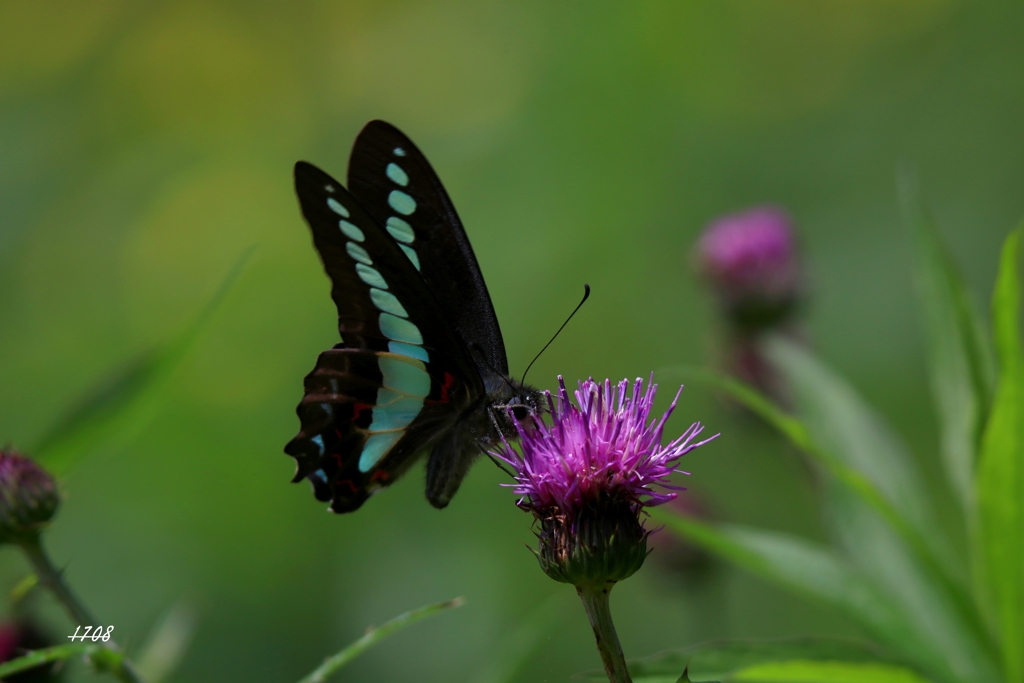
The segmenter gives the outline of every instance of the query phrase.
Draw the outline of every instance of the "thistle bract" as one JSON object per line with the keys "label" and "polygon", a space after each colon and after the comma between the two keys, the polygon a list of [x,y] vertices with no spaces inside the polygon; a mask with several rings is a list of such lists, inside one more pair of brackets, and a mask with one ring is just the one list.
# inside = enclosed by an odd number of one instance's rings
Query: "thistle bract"
{"label": "thistle bract", "polygon": [[[629,381],[596,383],[592,379],[579,383],[574,404],[560,376],[557,400],[547,393],[551,425],[534,415],[516,424],[522,452],[505,442],[491,454],[511,467],[516,482],[510,485],[520,498],[518,506],[533,513],[540,524],[538,557],[545,572],[553,578],[578,586],[600,585],[625,579],[641,567],[647,552],[647,533],[639,517],[644,508],[673,500],[681,488],[668,483],[679,457],[707,441],[694,442],[703,429],[699,423],[692,424],[681,436],[662,447],[661,442],[666,421],[674,409],[679,395],[660,420],[649,420],[657,385],[637,379],[630,390]],[[655,490],[656,484],[668,491]]]}
{"label": "thistle bract", "polygon": [[777,207],[763,206],[718,218],[706,228],[697,246],[697,268],[714,288],[726,316],[731,323],[742,329],[757,330],[772,327],[787,318],[801,297],[802,276],[794,237],[788,215]]}
{"label": "thistle bract", "polygon": [[35,535],[55,514],[60,501],[56,483],[50,475],[32,460],[21,455],[12,449],[0,449],[0,543],[15,542]]}

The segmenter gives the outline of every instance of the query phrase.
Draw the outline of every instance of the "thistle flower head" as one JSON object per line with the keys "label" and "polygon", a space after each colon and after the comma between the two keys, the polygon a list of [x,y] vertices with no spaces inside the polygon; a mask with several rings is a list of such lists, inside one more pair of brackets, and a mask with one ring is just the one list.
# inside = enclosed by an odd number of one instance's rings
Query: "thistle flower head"
{"label": "thistle flower head", "polygon": [[629,381],[597,383],[590,379],[577,385],[574,405],[560,376],[557,400],[548,393],[551,425],[534,416],[517,425],[521,453],[504,441],[491,455],[510,466],[516,483],[510,485],[520,498],[518,506],[533,513],[541,524],[539,560],[550,577],[577,585],[623,580],[639,568],[646,554],[647,533],[638,517],[644,507],[662,504],[675,498],[680,488],[667,483],[680,457],[708,440],[695,442],[703,428],[696,422],[668,445],[661,444],[666,421],[674,409],[676,400],[659,420],[649,420],[657,386],[650,382],[645,391],[642,379],[637,379],[630,390]]}
{"label": "thistle flower head", "polygon": [[739,213],[727,215],[712,222],[704,231],[697,246],[697,266],[702,275],[712,284],[730,321],[743,328],[760,329],[775,325],[791,311],[801,295],[802,275],[789,215],[777,207],[761,206]]}
{"label": "thistle flower head", "polygon": [[9,448],[0,449],[0,543],[17,541],[36,534],[54,515],[60,501],[55,481],[48,473],[33,461]]}

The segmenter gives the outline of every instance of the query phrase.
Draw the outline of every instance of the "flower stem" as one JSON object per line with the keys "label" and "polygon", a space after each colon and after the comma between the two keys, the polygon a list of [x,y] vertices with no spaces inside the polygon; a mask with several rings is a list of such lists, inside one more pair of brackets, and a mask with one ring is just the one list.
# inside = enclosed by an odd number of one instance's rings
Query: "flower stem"
{"label": "flower stem", "polygon": [[[74,622],[84,626],[100,626],[98,622],[84,605],[74,594],[64,580],[62,572],[55,567],[42,545],[41,540],[37,535],[20,540],[19,544],[33,566],[40,583],[48,588],[68,612]],[[143,683],[131,662],[121,654],[115,642],[111,639],[104,644],[104,649],[111,651],[111,656],[103,659],[105,665],[124,683]]]}
{"label": "flower stem", "polygon": [[88,610],[71,591],[69,586],[64,582],[62,574],[52,563],[46,552],[43,548],[40,539],[36,537],[22,542],[21,546],[34,568],[40,583],[47,587],[64,606],[74,621],[82,625],[97,625],[98,623]]}
{"label": "flower stem", "polygon": [[592,586],[577,587],[577,591],[582,601],[593,630],[606,673],[611,683],[632,683],[611,616],[609,598],[614,582],[609,582],[600,587]]}

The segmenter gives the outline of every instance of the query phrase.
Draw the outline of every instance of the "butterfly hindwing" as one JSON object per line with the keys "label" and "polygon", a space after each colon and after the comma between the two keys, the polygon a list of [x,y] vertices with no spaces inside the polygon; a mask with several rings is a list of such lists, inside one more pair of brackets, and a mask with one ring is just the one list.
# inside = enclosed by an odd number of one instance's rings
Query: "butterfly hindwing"
{"label": "butterfly hindwing", "polygon": [[297,410],[302,426],[301,431],[285,449],[298,462],[294,482],[308,477],[318,499],[331,502],[331,509],[337,512],[351,511],[359,507],[375,489],[389,485],[411,465],[418,450],[431,439],[433,433],[450,422],[453,409],[466,402],[469,392],[453,374],[446,373],[441,383],[428,375],[422,362],[402,355],[340,347],[322,352],[314,369],[305,379],[305,395]]}
{"label": "butterfly hindwing", "polygon": [[417,268],[424,280],[439,302],[444,313],[475,357],[483,353],[482,362],[477,362],[480,372],[485,375],[494,371],[503,375],[508,375],[507,359],[500,328],[480,269],[461,222],[442,184],[424,155],[401,131],[384,121],[372,121],[364,127],[355,142],[350,159],[348,173],[349,188],[379,223],[383,224]]}
{"label": "butterfly hindwing", "polygon": [[468,349],[449,323],[429,288],[402,249],[347,190],[327,174],[301,161],[295,168],[296,192],[332,286],[332,297],[337,305],[343,345],[322,353],[313,371],[306,378],[304,398],[298,409],[302,429],[284,450],[297,460],[296,479],[309,478],[319,499],[332,499],[332,509],[341,512],[357,509],[374,489],[388,485],[412,463],[416,455],[453,422],[467,405],[485,391]]}

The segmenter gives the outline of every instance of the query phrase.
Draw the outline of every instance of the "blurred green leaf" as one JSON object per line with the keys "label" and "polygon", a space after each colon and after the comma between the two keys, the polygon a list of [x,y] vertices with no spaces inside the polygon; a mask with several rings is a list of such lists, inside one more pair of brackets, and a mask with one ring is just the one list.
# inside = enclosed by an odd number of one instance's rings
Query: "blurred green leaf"
{"label": "blurred green leaf", "polygon": [[1003,247],[992,305],[994,335],[1000,369],[994,401],[982,441],[976,486],[976,531],[974,548],[978,582],[985,604],[991,611],[1000,635],[1006,681],[1017,683],[1024,680],[1024,557],[1024,366],[1022,362],[1019,326],[1020,304],[1020,285],[1018,269],[1020,228],[1008,236]]}
{"label": "blurred green leaf", "polygon": [[463,605],[464,598],[457,598],[446,602],[430,605],[413,610],[398,616],[379,627],[371,629],[362,637],[348,646],[338,653],[330,657],[319,667],[298,683],[321,683],[357,656],[377,643],[398,631],[420,620]]}
{"label": "blurred green leaf", "polygon": [[[695,683],[706,681],[710,679],[726,681],[737,672],[766,663],[798,660],[806,662],[834,661],[840,660],[848,664],[867,664],[899,666],[893,659],[876,646],[851,640],[832,638],[797,638],[795,639],[755,641],[729,641],[705,643],[659,653],[652,656],[629,662],[629,669],[635,683],[675,683],[680,680],[679,673],[688,667],[689,678]],[[595,682],[608,680],[602,673],[595,672],[584,679]]]}
{"label": "blurred green leaf", "polygon": [[74,643],[35,650],[21,657],[0,664],[0,679],[52,662],[63,661],[78,656],[87,657],[99,670],[108,671],[115,671],[119,668],[124,658],[122,654],[93,643]]}
{"label": "blurred green leaf", "polygon": [[958,269],[949,254],[933,221],[926,211],[910,176],[904,175],[900,180],[901,203],[916,244],[916,280],[924,316],[924,325],[928,346],[929,379],[941,429],[941,448],[947,477],[964,510],[970,510],[976,455],[994,382],[994,363],[990,344],[978,311]]}
{"label": "blurred green leaf", "polygon": [[776,336],[765,341],[763,347],[772,364],[781,371],[796,400],[796,412],[813,440],[822,450],[839,459],[847,466],[866,476],[891,505],[924,537],[932,537],[935,526],[931,506],[913,460],[900,439],[872,409],[864,403],[851,387],[805,349],[784,338]]}
{"label": "blurred green leaf", "polygon": [[39,584],[38,576],[34,572],[27,575],[19,581],[15,585],[11,590],[9,596],[9,601],[13,606],[29,595]]}
{"label": "blurred green leaf", "polygon": [[148,683],[161,683],[178,667],[194,635],[196,626],[196,615],[191,606],[185,601],[180,601],[171,608],[154,629],[148,640],[135,659],[137,668],[143,679]]}
{"label": "blurred green leaf", "polygon": [[871,509],[844,488],[828,482],[823,489],[829,525],[846,558],[885,595],[894,603],[917,632],[934,644],[934,649],[941,654],[933,663],[931,671],[960,680],[975,681],[995,681],[999,679],[997,657],[978,615],[968,597],[958,592],[954,594],[933,577],[889,526]]}
{"label": "blurred green leaf", "polygon": [[749,409],[791,441],[837,481],[876,512],[905,542],[919,562],[943,585],[943,589],[955,598],[965,617],[971,612],[966,605],[967,599],[949,577],[945,568],[937,558],[924,533],[906,519],[892,501],[866,476],[821,447],[815,440],[807,426],[800,420],[783,412],[752,387],[728,376],[702,369],[684,369],[683,374],[708,383]]}
{"label": "blurred green leaf", "polygon": [[928,683],[928,679],[905,667],[874,663],[859,663],[836,661],[818,661],[794,660],[754,665],[741,670],[729,677],[728,681],[756,681],[770,683]]}
{"label": "blurred green leaf", "polygon": [[944,654],[937,643],[919,630],[908,618],[904,610],[853,567],[835,555],[828,549],[790,535],[729,525],[715,526],[673,513],[663,508],[652,508],[651,517],[693,542],[767,579],[803,594],[827,602],[844,610],[878,639],[903,653],[909,660],[930,671],[937,669],[945,675]]}
{"label": "blurred green leaf", "polygon": [[[922,635],[935,642],[949,674],[972,680],[993,679],[997,671],[985,628],[965,586],[965,573],[940,532],[913,459],[895,433],[847,384],[804,349],[784,339],[772,338],[763,346],[775,367],[779,368],[795,397],[796,410],[817,444],[851,468],[864,474],[928,545],[929,554],[917,557],[869,503],[831,480],[825,481],[822,502],[829,525],[850,562],[900,605],[909,620]],[[930,561],[930,557],[942,558],[937,564]]]}
{"label": "blurred green leaf", "polygon": [[502,638],[502,644],[491,655],[488,665],[473,679],[473,683],[507,683],[514,680],[516,675],[532,653],[536,650],[543,638],[549,634],[559,622],[559,616],[565,611],[567,598],[571,596],[575,602],[575,596],[564,591],[558,591],[534,608],[511,634]]}
{"label": "blurred green leaf", "polygon": [[158,405],[159,399],[170,378],[209,328],[226,297],[236,282],[254,248],[250,247],[240,256],[211,300],[192,323],[170,342],[159,348],[148,351],[114,373],[92,390],[55,424],[30,451],[36,459],[57,475],[63,474],[73,465],[76,458],[104,441],[114,441],[119,444],[126,443],[148,423]]}

